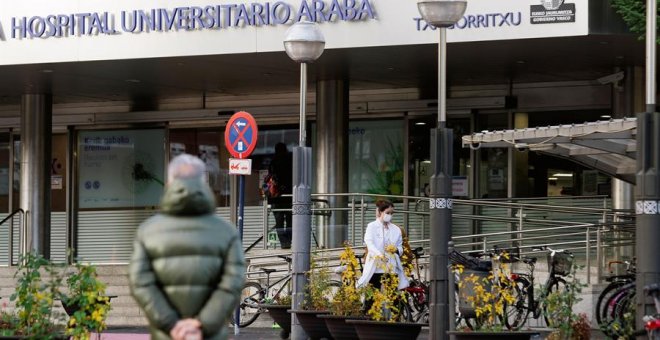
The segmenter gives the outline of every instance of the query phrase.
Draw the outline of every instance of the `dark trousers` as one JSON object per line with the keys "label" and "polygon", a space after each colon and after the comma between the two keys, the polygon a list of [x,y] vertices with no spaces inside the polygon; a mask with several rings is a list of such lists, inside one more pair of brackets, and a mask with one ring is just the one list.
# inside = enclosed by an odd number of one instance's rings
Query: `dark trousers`
{"label": "dark trousers", "polygon": [[292,231],[292,217],[291,212],[285,211],[278,211],[273,213],[275,220],[275,229],[277,233],[282,249],[291,249]]}

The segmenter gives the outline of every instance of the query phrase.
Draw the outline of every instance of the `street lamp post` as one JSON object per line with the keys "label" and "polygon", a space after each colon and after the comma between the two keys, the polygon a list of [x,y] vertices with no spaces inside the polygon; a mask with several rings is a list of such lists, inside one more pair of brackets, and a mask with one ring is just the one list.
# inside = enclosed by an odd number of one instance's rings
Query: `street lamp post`
{"label": "street lamp post", "polygon": [[[293,151],[293,166],[292,245],[293,249],[292,258],[292,280],[293,284],[292,305],[292,310],[300,310],[302,307],[307,280],[306,274],[310,267],[311,217],[311,185],[312,153],[311,148],[306,146],[305,114],[306,104],[307,70],[307,63],[313,62],[320,57],[324,50],[325,40],[316,23],[305,21],[294,23],[287,31],[284,45],[287,55],[293,60],[301,64],[300,81],[300,110],[299,133],[299,145]],[[291,340],[305,340],[307,336],[298,321],[297,316],[292,314]]]}
{"label": "street lamp post", "polygon": [[439,32],[438,59],[438,119],[437,128],[432,133],[431,158],[433,165],[433,173],[431,177],[430,198],[431,247],[430,252],[431,267],[430,272],[430,339],[437,340],[448,338],[446,333],[449,329],[450,318],[454,317],[454,311],[449,309],[448,243],[451,239],[453,199],[452,201],[452,191],[453,131],[446,127],[446,28],[456,23],[463,15],[467,6],[467,0],[419,0],[418,9],[423,19],[428,23],[436,27]]}
{"label": "street lamp post", "polygon": [[644,293],[643,288],[648,285],[660,282],[660,258],[657,254],[657,247],[660,240],[660,178],[658,172],[660,168],[660,113],[656,112],[656,77],[656,72],[657,4],[656,0],[646,0],[646,112],[637,115],[637,175],[635,192],[636,206],[636,251],[637,255],[636,302],[636,329],[644,328],[643,316],[655,313],[655,307],[652,300]]}

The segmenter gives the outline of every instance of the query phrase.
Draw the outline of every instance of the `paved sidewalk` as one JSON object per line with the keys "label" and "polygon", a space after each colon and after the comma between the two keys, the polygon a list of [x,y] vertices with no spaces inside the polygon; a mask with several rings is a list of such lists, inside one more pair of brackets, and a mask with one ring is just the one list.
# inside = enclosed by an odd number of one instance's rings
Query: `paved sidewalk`
{"label": "paved sidewalk", "polygon": [[[112,328],[103,333],[100,339],[103,340],[151,340],[147,328],[129,328]],[[240,330],[240,334],[236,336],[233,333],[233,328],[230,328],[230,340],[246,339],[255,340],[275,340],[279,339],[280,329],[253,327],[248,327]],[[592,330],[592,340],[602,340],[607,339],[599,330]],[[417,340],[429,340],[429,333],[428,328],[423,328]],[[549,331],[546,329],[538,329],[543,333]],[[93,339],[98,339],[95,335],[90,338]],[[542,339],[543,337],[538,338]]]}
{"label": "paved sidewalk", "polygon": [[[147,328],[112,328],[101,334],[101,340],[149,340],[150,338]],[[274,340],[279,339],[280,329],[266,328],[254,328],[248,327],[240,330],[240,335],[233,335],[233,328],[230,328],[230,340],[244,339],[257,340]],[[423,329],[418,339],[419,340],[428,340],[428,329]],[[90,338],[93,339],[98,339],[95,335]]]}

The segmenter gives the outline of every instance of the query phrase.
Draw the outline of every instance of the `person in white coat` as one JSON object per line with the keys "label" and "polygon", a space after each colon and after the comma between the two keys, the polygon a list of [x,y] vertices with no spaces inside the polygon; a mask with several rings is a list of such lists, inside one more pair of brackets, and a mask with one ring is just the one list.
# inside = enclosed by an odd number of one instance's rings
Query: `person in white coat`
{"label": "person in white coat", "polygon": [[[407,278],[404,273],[400,258],[403,253],[403,240],[401,230],[399,227],[391,222],[394,211],[394,207],[393,203],[387,200],[380,200],[376,202],[376,220],[368,224],[364,238],[364,242],[367,248],[367,253],[366,260],[362,275],[357,283],[358,288],[370,284],[377,289],[381,289],[381,277],[389,272],[393,275],[397,275],[399,279],[398,289],[403,289],[408,287],[409,283]],[[366,301],[366,305],[367,311],[370,307],[371,301]]]}

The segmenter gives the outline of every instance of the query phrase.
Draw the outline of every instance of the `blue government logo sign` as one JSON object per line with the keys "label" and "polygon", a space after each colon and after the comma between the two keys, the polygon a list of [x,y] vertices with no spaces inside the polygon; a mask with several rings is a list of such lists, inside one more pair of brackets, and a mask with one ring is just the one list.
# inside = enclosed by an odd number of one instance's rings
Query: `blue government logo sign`
{"label": "blue government logo sign", "polygon": [[547,10],[556,10],[563,4],[564,0],[541,0],[541,3],[543,7]]}

